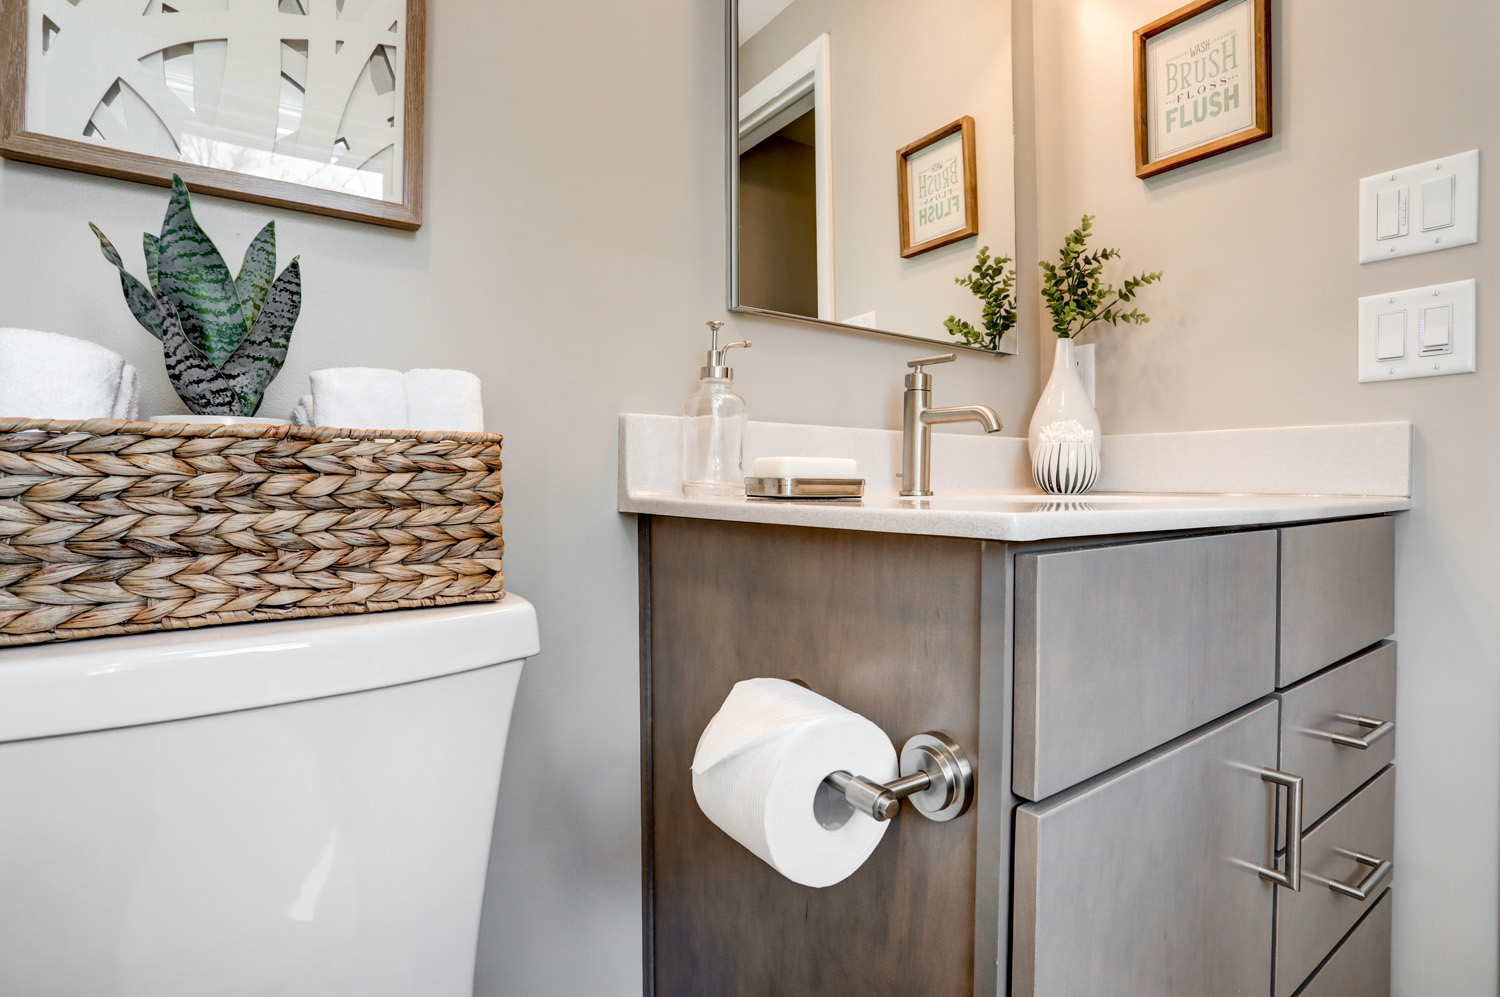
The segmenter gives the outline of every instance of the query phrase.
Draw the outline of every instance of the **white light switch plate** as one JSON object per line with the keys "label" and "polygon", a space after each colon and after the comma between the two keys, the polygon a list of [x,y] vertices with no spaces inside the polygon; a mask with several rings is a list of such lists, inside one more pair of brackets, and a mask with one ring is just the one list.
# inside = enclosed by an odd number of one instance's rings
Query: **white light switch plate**
{"label": "white light switch plate", "polygon": [[1478,242],[1479,150],[1470,151],[1361,179],[1359,187],[1359,261],[1365,263],[1446,249]]}
{"label": "white light switch plate", "polygon": [[1475,371],[1476,281],[1470,280],[1375,295],[1359,299],[1358,377],[1361,382],[1437,376]]}

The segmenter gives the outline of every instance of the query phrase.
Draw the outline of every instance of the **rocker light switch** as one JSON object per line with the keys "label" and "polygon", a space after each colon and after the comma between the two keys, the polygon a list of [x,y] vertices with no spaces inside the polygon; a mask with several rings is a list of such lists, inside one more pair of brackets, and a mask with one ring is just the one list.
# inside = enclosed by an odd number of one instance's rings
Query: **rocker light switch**
{"label": "rocker light switch", "polygon": [[1404,310],[1382,314],[1378,317],[1376,358],[1383,361],[1402,358],[1405,353],[1405,334],[1407,313]]}
{"label": "rocker light switch", "polygon": [[1428,181],[1422,185],[1422,230],[1426,232],[1453,226],[1455,218],[1454,207],[1455,178],[1451,175]]}

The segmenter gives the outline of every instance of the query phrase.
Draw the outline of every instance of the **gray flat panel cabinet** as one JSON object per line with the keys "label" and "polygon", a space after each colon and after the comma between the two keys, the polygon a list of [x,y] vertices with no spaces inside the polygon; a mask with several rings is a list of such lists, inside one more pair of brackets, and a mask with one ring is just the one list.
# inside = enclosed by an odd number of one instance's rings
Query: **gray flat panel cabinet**
{"label": "gray flat panel cabinet", "polygon": [[[640,519],[641,601],[644,990],[648,996],[913,994],[925,997],[1301,997],[1381,997],[1389,988],[1389,884],[1394,782],[1394,685],[1391,521],[1387,518],[1130,537],[1064,538],[1023,543],[646,516]],[[852,876],[823,890],[793,884],[719,829],[697,808],[689,770],[698,738],[736,681],[762,676],[796,680],[872,720],[897,744],[927,729],[950,733],[974,760],[975,805],[951,823],[930,822],[904,803],[878,848]],[[1285,829],[1294,799],[1303,804],[1301,825]],[[1291,888],[1292,857],[1302,856],[1300,891]]]}
{"label": "gray flat panel cabinet", "polygon": [[[1290,997],[1362,915],[1371,907],[1391,878],[1389,862],[1393,853],[1394,767],[1388,767],[1381,775],[1330,814],[1324,822],[1303,836],[1303,887],[1299,893],[1282,892],[1276,911],[1276,974],[1275,997]],[[1337,889],[1366,886],[1368,896],[1362,900]]]}
{"label": "gray flat panel cabinet", "polygon": [[1287,686],[1394,633],[1394,520],[1388,516],[1285,528],[1281,530],[1280,648],[1278,685]]}
{"label": "gray flat panel cabinet", "polygon": [[1312,826],[1338,804],[1394,760],[1397,645],[1386,642],[1340,665],[1277,694],[1282,703],[1281,768],[1305,778],[1305,793],[1302,814],[1304,829]]}
{"label": "gray flat panel cabinet", "polygon": [[1267,861],[1267,840],[1274,816],[1273,797],[1258,771],[1274,766],[1278,722],[1276,704],[1268,701],[1244,714],[1218,724],[1052,800],[1018,808],[1015,837],[1013,992],[1018,997],[1109,994],[1117,997],[1264,994],[1269,991],[1273,885],[1261,878],[1256,868]]}
{"label": "gray flat panel cabinet", "polygon": [[1275,688],[1277,546],[1274,530],[1019,555],[1017,559],[1016,679],[1014,789],[1023,799],[1040,800],[1271,692]]}
{"label": "gray flat panel cabinet", "polygon": [[1392,903],[1387,889],[1372,909],[1299,993],[1296,997],[1367,997],[1390,993],[1391,935],[1391,919]]}

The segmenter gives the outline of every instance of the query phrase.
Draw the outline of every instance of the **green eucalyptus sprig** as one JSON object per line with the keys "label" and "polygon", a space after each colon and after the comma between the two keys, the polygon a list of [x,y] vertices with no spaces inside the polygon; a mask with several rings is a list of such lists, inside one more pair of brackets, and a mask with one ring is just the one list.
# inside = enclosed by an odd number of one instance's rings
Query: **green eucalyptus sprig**
{"label": "green eucalyptus sprig", "polygon": [[1001,337],[1017,323],[1016,299],[1014,294],[1015,272],[1006,268],[1013,260],[1007,256],[990,257],[987,245],[978,251],[976,263],[970,274],[955,278],[956,284],[969,288],[982,302],[982,332],[968,322],[951,315],[942,323],[950,334],[963,340],[966,344],[997,352]]}
{"label": "green eucalyptus sprig", "polygon": [[232,276],[222,256],[192,215],[188,188],[176,175],[160,235],[144,234],[143,241],[149,287],[126,271],[120,254],[98,227],[90,223],[105,258],[118,269],[126,302],[139,323],[162,344],[167,373],[178,395],[194,414],[252,416],[259,410],[267,386],[282,368],[301,304],[301,265],[296,257],[275,279],[275,226],[269,221],[248,247],[238,276]]}
{"label": "green eucalyptus sprig", "polygon": [[1137,308],[1126,310],[1123,306],[1133,301],[1141,288],[1163,279],[1161,271],[1144,273],[1126,279],[1119,289],[1101,279],[1105,262],[1122,256],[1120,249],[1108,248],[1085,252],[1094,216],[1084,215],[1081,224],[1066,237],[1057,263],[1041,261],[1040,266],[1043,272],[1042,295],[1053,318],[1053,330],[1059,338],[1075,338],[1095,322],[1143,324],[1149,322],[1149,317]]}

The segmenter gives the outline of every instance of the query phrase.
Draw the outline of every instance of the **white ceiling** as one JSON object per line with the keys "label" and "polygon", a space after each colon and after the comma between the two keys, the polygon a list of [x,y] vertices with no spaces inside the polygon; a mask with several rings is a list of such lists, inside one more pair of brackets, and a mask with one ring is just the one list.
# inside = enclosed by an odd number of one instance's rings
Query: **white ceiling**
{"label": "white ceiling", "polygon": [[762,29],[794,0],[740,0],[738,11],[739,42],[742,44]]}

